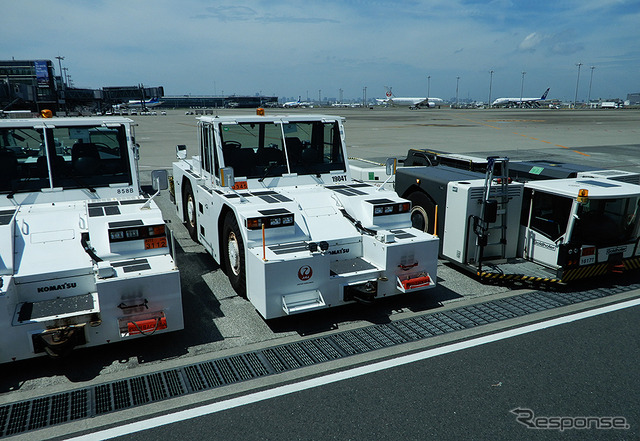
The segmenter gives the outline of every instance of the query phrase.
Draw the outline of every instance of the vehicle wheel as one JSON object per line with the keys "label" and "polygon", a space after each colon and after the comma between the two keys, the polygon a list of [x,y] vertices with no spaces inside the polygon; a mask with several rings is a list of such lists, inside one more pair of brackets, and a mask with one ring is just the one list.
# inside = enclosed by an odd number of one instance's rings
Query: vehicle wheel
{"label": "vehicle wheel", "polygon": [[196,202],[192,188],[190,183],[187,180],[184,185],[184,208],[183,206],[184,214],[185,224],[191,238],[196,242],[198,242],[198,231],[196,207]]}
{"label": "vehicle wheel", "polygon": [[236,218],[233,212],[228,212],[225,218],[222,237],[223,241],[223,253],[224,267],[231,284],[237,294],[241,297],[246,298],[246,272],[244,244]]}
{"label": "vehicle wheel", "polygon": [[435,205],[427,195],[417,190],[406,197],[412,202],[411,216],[412,226],[422,231],[432,234],[434,233],[435,209]]}

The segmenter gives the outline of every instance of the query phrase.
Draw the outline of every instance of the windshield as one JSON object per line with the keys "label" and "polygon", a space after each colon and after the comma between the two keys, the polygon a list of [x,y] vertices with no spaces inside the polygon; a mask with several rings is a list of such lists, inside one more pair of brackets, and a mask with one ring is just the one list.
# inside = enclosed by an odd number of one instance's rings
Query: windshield
{"label": "windshield", "polygon": [[125,131],[123,126],[112,128],[97,126],[84,126],[82,127],[62,127],[42,129],[28,128],[0,129],[0,192],[4,193],[27,192],[56,187],[68,189],[98,187],[118,183],[132,184]]}
{"label": "windshield", "polygon": [[578,218],[575,225],[573,235],[573,242],[603,246],[625,243],[637,237],[639,224],[638,215],[640,199],[636,197],[631,198],[611,199],[589,199],[587,203],[579,205],[577,214]]}
{"label": "windshield", "polygon": [[339,129],[337,122],[311,121],[313,122],[290,122],[286,124],[260,123],[222,124],[220,128],[223,154],[225,166],[233,166],[236,177],[261,178],[269,176],[279,176],[285,173],[310,174],[317,175],[335,170],[346,171]]}

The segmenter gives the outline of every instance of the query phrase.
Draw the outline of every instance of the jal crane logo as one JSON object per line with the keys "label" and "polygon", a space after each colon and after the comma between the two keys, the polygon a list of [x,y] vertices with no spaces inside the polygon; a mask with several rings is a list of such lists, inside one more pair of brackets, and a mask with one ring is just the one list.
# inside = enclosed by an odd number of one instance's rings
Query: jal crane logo
{"label": "jal crane logo", "polygon": [[305,281],[310,279],[313,275],[313,271],[311,267],[307,265],[300,267],[298,271],[298,277],[301,281]]}

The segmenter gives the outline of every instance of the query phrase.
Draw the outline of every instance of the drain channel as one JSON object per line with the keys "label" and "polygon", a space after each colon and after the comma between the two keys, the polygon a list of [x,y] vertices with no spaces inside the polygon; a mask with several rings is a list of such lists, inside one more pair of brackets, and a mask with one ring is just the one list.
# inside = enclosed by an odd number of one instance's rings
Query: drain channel
{"label": "drain channel", "polygon": [[12,435],[76,420],[88,418],[200,391],[342,358],[412,341],[501,321],[559,307],[604,297],[640,288],[640,283],[621,287],[596,289],[574,293],[562,293],[538,291],[406,319],[282,345],[154,373],[130,378],[30,400],[0,406],[0,437]]}

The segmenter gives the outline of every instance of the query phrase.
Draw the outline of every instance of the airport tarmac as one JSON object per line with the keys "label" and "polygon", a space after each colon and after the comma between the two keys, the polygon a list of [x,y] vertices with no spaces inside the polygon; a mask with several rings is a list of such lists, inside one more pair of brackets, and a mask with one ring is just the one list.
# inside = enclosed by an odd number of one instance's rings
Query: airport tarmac
{"label": "airport tarmac", "polygon": [[[4,374],[0,380],[0,404],[12,402],[151,372],[262,346],[294,341],[325,333],[382,323],[423,314],[456,304],[519,294],[530,290],[481,284],[442,261],[438,267],[438,288],[406,297],[394,297],[369,305],[358,304],[265,322],[249,303],[235,295],[225,275],[201,246],[191,241],[185,228],[178,219],[166,191],[157,200],[177,239],[177,262],[181,271],[185,320],[185,331],[98,348],[76,350],[68,359],[54,361],[44,358],[0,366]],[[403,158],[409,148],[425,148],[456,153],[468,153],[476,156],[505,155],[513,159],[549,159],[561,162],[583,163],[590,166],[640,172],[640,110],[603,110],[499,109],[453,110],[448,108],[415,110],[388,108],[360,109],[324,108],[312,109],[265,109],[269,113],[318,113],[344,116],[348,155],[380,161],[389,156]],[[141,146],[140,168],[144,185],[150,183],[150,170],[171,167],[177,144],[187,144],[189,156],[197,154],[196,118],[183,110],[168,110],[166,116],[136,116],[136,140]],[[253,114],[254,109],[217,110],[218,115]]]}
{"label": "airport tarmac", "polygon": [[[383,159],[390,156],[403,158],[409,148],[426,148],[454,153],[472,153],[478,156],[505,155],[513,159],[546,159],[614,168],[629,171],[640,171],[640,109],[559,110],[555,109],[486,109],[466,110],[445,108],[437,109],[419,109],[375,107],[371,109],[356,108],[266,109],[267,114],[317,113],[344,116],[346,120],[345,124],[347,148],[350,156],[368,159]],[[185,110],[167,110],[167,116],[141,116],[131,117],[140,125],[137,129],[137,140],[142,147],[141,164],[143,168],[168,168],[175,157],[175,145],[186,144],[191,155],[197,150],[196,115],[185,115]],[[256,109],[214,109],[214,115],[254,114]]]}

